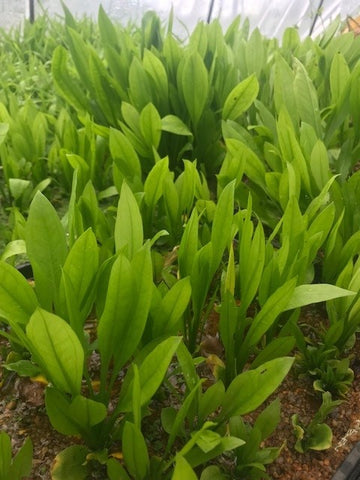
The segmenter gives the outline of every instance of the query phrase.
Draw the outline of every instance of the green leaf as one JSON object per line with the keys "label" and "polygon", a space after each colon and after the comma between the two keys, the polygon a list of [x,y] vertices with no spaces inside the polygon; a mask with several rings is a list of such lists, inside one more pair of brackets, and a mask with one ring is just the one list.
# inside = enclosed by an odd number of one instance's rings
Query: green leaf
{"label": "green leaf", "polygon": [[178,260],[180,273],[181,277],[185,277],[191,274],[192,269],[195,257],[198,250],[198,236],[199,218],[196,209],[193,209],[189,220],[186,225],[184,232],[182,236],[180,245],[178,253]]}
{"label": "green leaf", "polygon": [[0,123],[0,146],[5,141],[7,134],[9,130],[9,124],[7,123]]}
{"label": "green leaf", "polygon": [[64,435],[78,435],[82,433],[76,420],[69,411],[71,401],[66,396],[55,388],[51,387],[47,387],[45,391],[45,399],[46,411],[52,426],[60,433]]}
{"label": "green leaf", "polygon": [[0,478],[4,480],[8,478],[11,462],[11,455],[12,451],[11,446],[11,442],[10,438],[8,434],[4,432],[0,432]]}
{"label": "green leaf", "polygon": [[280,384],[288,373],[294,361],[294,358],[288,357],[282,357],[267,362],[254,370],[250,370],[240,374],[232,381],[225,394],[222,406],[222,410],[220,416],[220,420],[224,420],[236,415],[244,415],[254,410],[264,402],[268,397]]}
{"label": "green leaf", "polygon": [[112,458],[107,461],[107,474],[109,478],[109,480],[130,480],[130,478],[128,475],[125,470],[119,462],[113,458]]}
{"label": "green leaf", "polygon": [[317,187],[320,192],[328,182],[330,175],[330,170],[328,154],[324,143],[319,139],[314,146],[311,153],[311,161],[310,166],[313,177]]}
{"label": "green leaf", "polygon": [[92,306],[94,299],[91,293],[95,282],[95,278],[99,264],[99,256],[96,237],[90,228],[88,229],[75,241],[66,259],[63,270],[71,281],[72,292],[76,299],[80,310],[84,309],[84,320]]}
{"label": "green leaf", "polygon": [[[139,371],[141,398],[141,404],[142,406],[149,401],[159,387],[165,375],[171,360],[176,351],[177,348],[181,341],[181,337],[170,337],[159,344],[150,352],[139,367]],[[128,387],[127,391],[122,394],[117,410],[121,412],[130,412],[132,409],[132,382]]]}
{"label": "green leaf", "polygon": [[41,192],[37,192],[30,206],[29,215],[26,225],[26,244],[28,256],[33,269],[36,286],[36,290],[39,300],[41,306],[47,310],[51,311],[54,303],[56,303],[61,276],[61,269],[64,264],[67,253],[67,249],[65,232],[55,209]]}
{"label": "green leaf", "polygon": [[154,313],[153,326],[153,338],[163,335],[167,333],[171,333],[178,323],[186,309],[189,303],[191,296],[191,291],[190,278],[186,277],[176,282],[174,286],[167,292],[158,308]]}
{"label": "green leaf", "polygon": [[200,380],[187,396],[185,400],[178,411],[173,424],[171,430],[167,444],[166,453],[169,453],[171,448],[174,443],[176,438],[180,433],[182,431],[186,416],[194,399],[198,392],[204,380]]}
{"label": "green leaf", "polygon": [[259,85],[255,74],[253,74],[247,78],[240,83],[235,87],[233,89],[227,97],[223,108],[222,117],[225,120],[237,120],[239,116],[249,108],[254,101],[257,96],[259,89]]}
{"label": "green leaf", "polygon": [[143,136],[146,142],[150,149],[153,147],[157,149],[159,145],[161,137],[162,122],[159,114],[153,103],[148,103],[141,112],[140,117],[140,129]]}
{"label": "green leaf", "polygon": [[13,459],[12,465],[10,471],[9,480],[17,480],[21,479],[30,475],[32,469],[32,465],[33,447],[31,439],[28,437],[16,455]]}
{"label": "green leaf", "polygon": [[112,267],[106,299],[105,307],[99,322],[98,333],[99,348],[102,359],[102,380],[104,383],[109,363],[113,356],[114,361],[114,376],[134,352],[140,340],[144,330],[150,305],[152,292],[152,266],[149,245],[145,246],[137,252],[130,263],[126,256],[121,252]]}
{"label": "green leaf", "polygon": [[318,451],[327,449],[332,447],[332,431],[330,427],[326,424],[319,424],[312,427],[311,432],[311,437],[306,443],[307,448]]}
{"label": "green leaf", "polygon": [[293,294],[296,283],[296,279],[291,279],[280,287],[269,297],[260,311],[253,320],[246,336],[246,344],[250,346],[256,345],[274,322],[280,313],[289,308],[288,307],[289,300]]}
{"label": "green leaf", "polygon": [[148,472],[150,463],[146,444],[143,436],[139,428],[138,428],[132,423],[126,422],[124,427],[122,439],[122,447],[125,464],[128,470],[136,479],[143,480],[146,476]]}
{"label": "green leaf", "polygon": [[213,249],[213,254],[212,269],[214,273],[219,265],[224,252],[225,248],[230,244],[234,209],[234,194],[235,182],[233,181],[226,186],[220,195],[216,208],[212,228],[211,237],[211,241]]}
{"label": "green leaf", "polygon": [[201,395],[199,403],[199,416],[203,421],[210,415],[216,411],[222,404],[225,394],[225,388],[223,382],[219,380],[208,388],[205,392]]}
{"label": "green leaf", "polygon": [[119,130],[110,127],[109,143],[110,151],[116,165],[130,185],[136,181],[141,181],[142,170],[139,158],[133,146],[126,136]]}
{"label": "green leaf", "polygon": [[242,439],[230,436],[226,436],[221,439],[221,443],[212,450],[206,453],[202,451],[199,447],[195,446],[190,452],[186,454],[186,458],[189,464],[194,468],[211,460],[221,455],[227,451],[233,450],[241,446],[245,443]]}
{"label": "green leaf", "polygon": [[0,316],[8,320],[25,325],[29,321],[30,317],[38,306],[38,303],[34,291],[23,275],[10,265],[1,261],[0,264]]}
{"label": "green leaf", "polygon": [[256,357],[251,365],[253,369],[264,363],[275,358],[288,355],[292,350],[296,344],[294,337],[290,336],[276,338],[266,345],[266,346]]}
{"label": "green leaf", "polygon": [[294,93],[298,112],[302,121],[311,125],[316,132],[319,138],[321,138],[322,132],[319,103],[316,90],[303,64],[295,57],[294,59],[296,72],[294,83]]}
{"label": "green leaf", "polygon": [[220,468],[214,465],[210,465],[204,469],[201,475],[200,480],[225,480],[227,477],[223,474],[221,472]]}
{"label": "green leaf", "polygon": [[51,470],[52,480],[85,480],[88,476],[88,469],[85,464],[87,455],[89,452],[86,447],[79,445],[74,445],[65,449],[56,456],[54,465]]}
{"label": "green leaf", "polygon": [[79,81],[79,78],[74,76],[67,66],[68,56],[69,58],[68,51],[60,44],[54,51],[53,57],[51,62],[52,74],[54,80],[54,84],[59,93],[66,101],[68,103],[76,108],[80,112],[88,110],[88,101]]}
{"label": "green leaf", "polygon": [[116,251],[118,252],[123,249],[124,246],[128,246],[126,251],[128,259],[131,260],[135,254],[141,247],[143,243],[143,227],[141,214],[135,197],[125,181],[122,185],[117,211],[117,214],[115,226],[115,241]]}
{"label": "green leaf", "polygon": [[194,126],[197,126],[201,117],[208,99],[209,84],[208,73],[203,61],[198,52],[194,52],[186,57],[183,67],[181,80],[181,84],[185,102],[185,104],[189,113]]}
{"label": "green leaf", "polygon": [[82,428],[87,429],[101,422],[106,418],[107,412],[105,405],[96,401],[87,398],[81,395],[77,395],[71,403],[69,409],[69,415],[71,415]]}
{"label": "green leaf", "polygon": [[164,131],[178,135],[185,136],[192,136],[192,133],[182,120],[178,117],[170,114],[166,116],[161,119],[161,129]]}
{"label": "green leaf", "polygon": [[150,83],[150,79],[147,74],[143,66],[137,57],[133,57],[129,71],[129,95],[132,102],[138,111],[141,111],[148,103],[152,101],[152,92]]}
{"label": "green leaf", "polygon": [[37,366],[28,360],[20,360],[16,362],[4,364],[3,367],[10,371],[14,371],[15,372],[20,376],[31,377],[35,377],[35,376],[40,374],[42,372],[41,371],[38,366]]}
{"label": "green leaf", "polygon": [[41,309],[37,309],[31,317],[26,329],[26,334],[32,345],[34,359],[39,365],[47,377],[56,387],[65,392],[76,394],[80,393],[83,368],[84,354],[82,347],[76,335],[69,325],[59,317]]}
{"label": "green leaf", "polygon": [[287,303],[285,310],[289,310],[297,308],[314,303],[324,302],[336,298],[344,297],[349,296],[353,296],[357,293],[355,292],[332,285],[328,284],[315,284],[311,285],[301,285],[296,287],[290,299]]}
{"label": "green leaf", "polygon": [[181,455],[177,455],[176,458],[176,463],[173,475],[171,480],[197,480],[197,476],[187,461]]}
{"label": "green leaf", "polygon": [[280,422],[280,401],[278,397],[266,407],[258,416],[253,427],[258,429],[261,433],[261,440],[263,441],[270,436]]}
{"label": "green leaf", "polygon": [[167,157],[165,157],[157,162],[153,168],[152,168],[147,177],[144,186],[144,190],[145,194],[144,198],[145,202],[149,207],[153,209],[158,201],[161,197],[163,193],[163,185],[165,177],[168,171],[168,167],[169,161]]}
{"label": "green leaf", "polygon": [[0,258],[1,261],[5,261],[13,256],[26,254],[26,245],[24,240],[13,240],[7,244]]}
{"label": "green leaf", "polygon": [[221,435],[211,430],[205,430],[201,432],[196,441],[196,443],[199,447],[204,453],[207,453],[212,450],[218,445],[220,444],[222,439]]}
{"label": "green leaf", "polygon": [[346,60],[341,52],[337,52],[334,56],[331,63],[330,72],[330,86],[332,102],[333,104],[337,104],[340,100],[348,80],[350,76],[350,71]]}

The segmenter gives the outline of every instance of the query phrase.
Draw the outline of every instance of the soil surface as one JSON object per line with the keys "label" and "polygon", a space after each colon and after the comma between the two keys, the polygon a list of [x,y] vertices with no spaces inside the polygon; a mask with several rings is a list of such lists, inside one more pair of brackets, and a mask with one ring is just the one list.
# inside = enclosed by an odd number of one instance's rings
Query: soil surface
{"label": "soil surface", "polygon": [[[351,366],[354,372],[354,381],[343,402],[330,415],[326,421],[333,431],[333,442],[331,448],[322,452],[310,451],[302,454],[294,451],[295,439],[291,418],[292,414],[298,414],[302,423],[307,424],[320,406],[321,398],[313,389],[310,379],[306,377],[300,378],[291,372],[279,388],[271,397],[266,404],[278,396],[281,401],[281,421],[277,429],[265,444],[278,447],[287,441],[277,460],[266,468],[271,479],[290,480],[330,480],[356,442],[360,440],[360,343],[358,339],[352,352],[353,358]],[[79,439],[66,437],[57,433],[50,424],[45,411],[44,402],[44,385],[25,378],[19,378],[14,374],[1,376],[0,372],[0,378],[3,382],[0,391],[0,430],[5,431],[11,436],[15,453],[29,435],[34,445],[33,472],[28,480],[47,480],[51,478],[50,470],[55,457],[59,452],[68,446],[78,443]],[[218,343],[214,337],[212,344],[217,348]],[[6,344],[2,340],[3,352],[6,352]],[[259,412],[255,412],[251,417],[255,418]],[[152,423],[154,429],[156,423]],[[207,340],[211,343],[211,338]]]}

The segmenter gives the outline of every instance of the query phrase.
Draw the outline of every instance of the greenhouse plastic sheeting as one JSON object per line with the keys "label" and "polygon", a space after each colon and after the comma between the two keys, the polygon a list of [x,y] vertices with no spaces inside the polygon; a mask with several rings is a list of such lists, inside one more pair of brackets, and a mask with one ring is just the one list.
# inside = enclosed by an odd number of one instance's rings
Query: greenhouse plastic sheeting
{"label": "greenhouse plastic sheeting", "polygon": [[[281,38],[283,32],[287,26],[297,26],[302,37],[309,33],[319,6],[319,0],[300,1],[296,0],[251,0],[213,0],[212,18],[219,18],[224,27],[228,26],[239,13],[243,18],[249,17],[251,28],[259,27],[263,34],[273,37]],[[81,0],[68,0],[67,5],[74,14],[80,16],[84,14],[96,16],[100,3],[111,17],[124,23],[130,20],[138,22],[143,14],[148,10],[155,10],[164,20],[168,17],[171,6],[173,6],[176,19],[175,26],[176,32],[181,35],[185,35],[187,31],[191,31],[199,20],[207,20],[212,0],[102,0],[93,0],[85,2]],[[315,25],[314,34],[319,34],[330,21],[340,14],[342,18],[359,15],[359,0],[324,0]],[[0,0],[0,26],[7,26],[17,23],[28,14],[29,10],[28,6],[29,0]],[[62,14],[62,10],[60,0],[41,0],[41,4],[51,15]],[[37,14],[41,13],[42,9],[35,0],[35,9]]]}

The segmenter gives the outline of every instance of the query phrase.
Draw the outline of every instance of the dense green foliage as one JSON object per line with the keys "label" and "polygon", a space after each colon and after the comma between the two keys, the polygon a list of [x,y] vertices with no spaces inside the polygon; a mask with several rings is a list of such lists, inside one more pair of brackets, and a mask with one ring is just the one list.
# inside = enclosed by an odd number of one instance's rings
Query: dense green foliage
{"label": "dense green foliage", "polygon": [[[24,376],[44,375],[49,383],[45,395],[46,409],[53,427],[65,435],[81,435],[84,445],[71,446],[59,455],[52,476],[64,480],[71,465],[73,479],[84,479],[97,462],[112,479],[221,479],[243,474],[252,479],[266,478],[265,465],[275,459],[281,448],[260,448],[279,422],[279,402],[272,402],[249,427],[242,416],[260,407],[281,383],[294,363],[294,348],[298,370],[313,377],[315,390],[323,393],[323,404],[314,420],[305,428],[293,417],[298,450],[329,448],[332,433],[323,420],[338,403],[330,395],[344,395],[354,376],[347,356],[360,322],[360,232],[359,113],[360,37],[338,33],[339,25],[334,23],[321,38],[300,40],[296,29],[286,29],[281,43],[264,37],[238,17],[224,34],[218,21],[199,25],[184,43],[172,34],[172,17],[165,28],[153,12],[146,13],[140,27],[114,25],[100,7],[98,21],[76,20],[64,6],[65,24],[45,17],[21,30],[0,33],[0,111],[1,207],[10,222],[0,264],[0,313],[4,335],[14,351],[4,367]],[[219,317],[218,335],[225,354],[217,360],[216,379],[205,388],[200,351],[206,322],[215,309]],[[143,430],[154,397],[172,386],[179,400],[157,412],[165,445],[155,455]],[[318,331],[311,344],[299,320],[302,306],[325,303],[328,321],[313,327]],[[36,285],[32,288],[13,266],[25,257],[31,264]],[[207,464],[225,453],[233,459],[232,467]],[[108,456],[113,445],[121,445],[123,462]],[[98,372],[88,367],[96,355]]]}

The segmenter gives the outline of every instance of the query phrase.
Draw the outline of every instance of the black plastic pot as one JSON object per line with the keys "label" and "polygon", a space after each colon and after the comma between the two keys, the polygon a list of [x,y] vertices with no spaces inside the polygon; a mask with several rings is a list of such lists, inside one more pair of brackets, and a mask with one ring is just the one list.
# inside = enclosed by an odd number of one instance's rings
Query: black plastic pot
{"label": "black plastic pot", "polygon": [[32,265],[31,267],[30,263],[26,262],[26,263],[16,266],[16,268],[27,280],[33,279],[33,274]]}
{"label": "black plastic pot", "polygon": [[360,480],[360,442],[358,442],[340,467],[332,478],[332,480]]}

